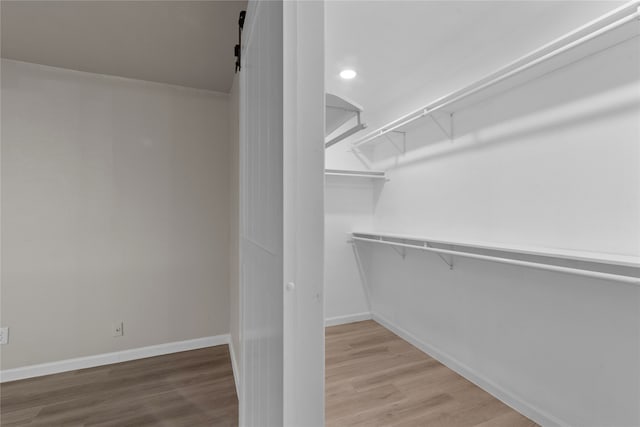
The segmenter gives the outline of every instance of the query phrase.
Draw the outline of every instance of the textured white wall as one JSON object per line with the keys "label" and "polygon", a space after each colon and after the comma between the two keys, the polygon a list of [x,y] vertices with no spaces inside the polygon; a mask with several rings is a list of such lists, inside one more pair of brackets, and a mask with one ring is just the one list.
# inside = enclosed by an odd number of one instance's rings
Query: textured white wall
{"label": "textured white wall", "polygon": [[378,144],[378,166],[385,168],[397,165],[389,171],[390,178],[376,205],[374,227],[407,234],[433,235],[462,240],[473,240],[640,256],[640,113],[640,67],[639,42],[637,38],[594,55],[454,115],[456,142],[449,143],[431,121],[407,135],[408,153],[400,156],[387,144]]}
{"label": "textured white wall", "polygon": [[357,318],[356,316],[370,311],[367,301],[365,282],[357,263],[357,259],[352,246],[347,243],[353,230],[362,229],[371,229],[373,225],[373,217],[374,199],[379,193],[383,184],[379,181],[373,182],[367,179],[349,177],[327,176],[325,183],[325,318],[328,324],[339,323]]}
{"label": "textured white wall", "polygon": [[[326,167],[336,169],[386,168],[406,159],[389,157],[389,161],[377,164],[366,156],[353,156],[350,143],[391,121],[475,80],[511,61],[622,4],[616,1],[556,2],[523,1],[439,2],[383,1],[371,2],[342,1],[326,3],[326,85],[329,92],[348,97],[364,106],[363,120],[370,128],[326,150]],[[359,224],[365,224],[360,217],[361,205],[345,200],[342,206],[354,206],[353,213],[342,209],[338,217],[331,212],[332,200],[341,201],[350,188],[332,179],[326,187],[327,208],[326,235],[327,257],[326,278],[326,318],[356,312],[367,303],[353,292],[362,285],[353,283],[357,269],[353,256],[333,256],[351,250],[341,246],[344,240],[342,233]],[[452,197],[453,203],[431,204],[429,198],[414,202],[429,207],[428,216],[422,219],[423,210],[410,209],[401,191],[392,190],[411,185],[417,178],[409,177],[410,172],[398,175],[391,171],[392,179],[378,195],[390,203],[382,203],[375,220],[386,217],[386,206],[391,207],[387,228],[405,227],[408,233],[422,231],[439,211],[442,228],[429,227],[428,231],[468,239],[467,223],[448,220],[465,214],[456,204],[466,209],[474,197],[483,195],[492,188],[487,186],[479,192],[460,188]],[[339,71],[346,67],[355,68],[359,74],[354,80],[339,79]],[[446,170],[440,170],[435,174],[438,182],[452,179]],[[389,144],[382,142],[379,157],[392,151]],[[430,186],[434,192],[443,191],[448,187],[441,185],[437,187]],[[491,222],[492,213],[488,211],[482,221]],[[419,170],[424,166],[419,161],[413,165],[413,170]],[[393,211],[393,206],[407,206],[401,211]],[[430,129],[429,133],[438,135],[438,130]],[[468,226],[474,228],[476,223],[471,221]]]}
{"label": "textured white wall", "polygon": [[[456,142],[428,139],[426,135],[437,135],[437,128],[417,130],[408,136],[411,150],[402,157],[380,144],[377,165],[394,166],[375,207],[374,228],[380,231],[474,241],[640,256],[640,50],[637,38],[582,60],[455,115]],[[373,312],[489,384],[506,396],[548,423],[588,426],[640,424],[640,287],[457,258],[452,272],[436,255],[410,252],[405,262],[387,247],[366,247],[372,257],[368,269],[373,295]]]}
{"label": "textured white wall", "polygon": [[[229,139],[228,96],[209,92],[2,60],[2,325],[12,328],[10,343],[2,347],[2,369],[226,333],[229,329]],[[125,335],[116,339],[111,336],[111,322],[123,320]]]}

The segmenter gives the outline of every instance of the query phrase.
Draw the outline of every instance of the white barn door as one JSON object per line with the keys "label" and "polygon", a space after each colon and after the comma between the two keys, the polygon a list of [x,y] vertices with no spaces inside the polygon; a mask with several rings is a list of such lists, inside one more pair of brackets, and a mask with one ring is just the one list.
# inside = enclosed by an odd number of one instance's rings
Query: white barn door
{"label": "white barn door", "polygon": [[323,242],[324,122],[324,5],[322,1],[299,2],[289,1],[254,1],[249,3],[244,30],[242,68],[240,74],[240,167],[241,349],[240,426],[306,427],[323,426],[324,414]]}

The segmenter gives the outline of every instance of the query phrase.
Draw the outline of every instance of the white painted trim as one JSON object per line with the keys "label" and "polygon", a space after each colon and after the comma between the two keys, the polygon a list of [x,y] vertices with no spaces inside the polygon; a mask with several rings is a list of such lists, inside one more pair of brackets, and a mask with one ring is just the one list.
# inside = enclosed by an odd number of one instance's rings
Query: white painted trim
{"label": "white painted trim", "polygon": [[325,327],[333,326],[351,323],[368,320],[372,320],[372,314],[369,312],[364,312],[360,313],[333,317],[325,319]]}
{"label": "white painted trim", "polygon": [[126,350],[58,361],[4,370],[0,371],[0,383],[53,374],[111,364],[179,352],[227,344],[231,341],[229,334],[219,335],[162,344]]}
{"label": "white painted trim", "polygon": [[419,339],[409,332],[383,317],[377,314],[373,313],[372,319],[402,338],[422,351],[440,362],[449,368],[489,393],[504,403],[532,420],[540,425],[546,426],[569,427],[569,424],[542,410],[534,405],[527,402],[512,392],[501,387],[477,372],[468,366],[460,362],[446,353],[441,351],[435,347]]}
{"label": "white painted trim", "polygon": [[236,354],[233,343],[233,340],[229,339],[229,349],[231,361],[234,380],[236,391],[237,397],[240,401],[240,374],[238,362],[236,358]]}

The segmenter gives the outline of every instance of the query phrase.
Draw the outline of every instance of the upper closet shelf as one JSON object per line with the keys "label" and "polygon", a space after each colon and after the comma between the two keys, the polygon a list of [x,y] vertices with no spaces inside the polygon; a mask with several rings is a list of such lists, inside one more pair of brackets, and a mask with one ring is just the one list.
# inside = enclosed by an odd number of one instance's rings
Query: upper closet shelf
{"label": "upper closet shelf", "polygon": [[406,132],[409,124],[424,118],[431,118],[451,141],[454,137],[453,116],[455,112],[527,82],[598,52],[640,35],[640,1],[634,0],[549,43],[471,84],[436,100],[415,111],[401,117],[370,133],[353,143],[354,148],[376,140],[390,132]]}
{"label": "upper closet shelf", "polygon": [[[380,232],[354,231],[352,235],[353,240],[383,244],[399,247],[417,249],[444,255],[458,256],[521,266],[574,274],[640,285],[640,257],[601,253],[544,248],[463,241],[437,239],[421,236],[388,233]],[[599,271],[587,268],[576,268],[557,265],[547,259],[565,260],[583,263],[598,264],[605,267],[620,267],[629,271],[630,275]],[[536,262],[508,257],[522,255],[540,257]],[[494,255],[487,255],[480,251],[493,251]],[[454,265],[443,258],[451,267]]]}
{"label": "upper closet shelf", "polygon": [[361,130],[366,128],[366,124],[361,122],[360,114],[363,110],[360,106],[353,102],[332,94],[327,93],[325,97],[326,112],[325,121],[325,136],[330,135],[351,120],[356,119],[356,124],[352,127],[346,130],[339,135],[325,142],[325,148],[329,147]]}

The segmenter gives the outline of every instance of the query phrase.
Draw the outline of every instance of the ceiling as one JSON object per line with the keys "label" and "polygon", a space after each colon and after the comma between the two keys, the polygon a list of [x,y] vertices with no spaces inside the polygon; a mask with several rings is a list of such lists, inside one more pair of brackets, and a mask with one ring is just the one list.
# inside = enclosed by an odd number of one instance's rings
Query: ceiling
{"label": "ceiling", "polygon": [[[441,96],[466,85],[576,28],[623,4],[619,1],[486,1],[330,1],[326,3],[326,91],[354,100],[364,108],[363,117],[372,130]],[[340,69],[353,68],[359,75],[350,81],[339,78]]]}
{"label": "ceiling", "polygon": [[105,1],[1,1],[1,54],[5,58],[76,70],[158,82],[228,93],[231,87],[234,73],[234,60],[233,47],[237,43],[239,11],[246,7],[246,0],[238,1],[121,1],[117,0]]}

